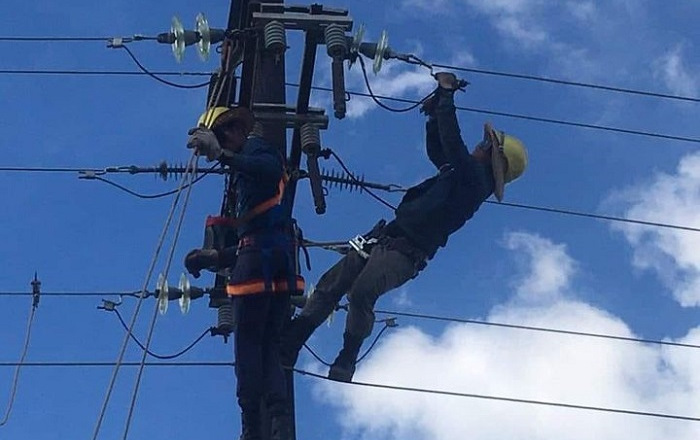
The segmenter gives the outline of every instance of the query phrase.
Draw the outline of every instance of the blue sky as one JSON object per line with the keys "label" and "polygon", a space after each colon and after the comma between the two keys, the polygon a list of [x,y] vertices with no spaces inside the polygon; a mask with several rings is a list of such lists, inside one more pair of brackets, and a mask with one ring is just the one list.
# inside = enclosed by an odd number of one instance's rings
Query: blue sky
{"label": "blue sky", "polygon": [[[379,308],[700,344],[700,239],[696,233],[630,226],[488,205],[454,236],[419,278],[380,299]],[[543,76],[699,97],[697,18],[700,7],[696,2],[493,0],[326,1],[325,5],[348,8],[356,23],[366,23],[370,40],[387,28],[392,47],[432,62]],[[360,381],[700,417],[700,353],[692,349],[650,346],[400,318],[356,373]],[[204,107],[204,90],[178,91],[144,77],[3,76],[0,82],[3,155],[0,166],[93,167],[185,162],[187,133]],[[3,200],[0,291],[26,291],[36,269],[46,291],[131,291],[140,289],[171,200],[141,201],[101,183],[78,180],[76,175],[0,173]],[[531,164],[523,179],[506,189],[506,201],[700,227],[700,156],[694,144],[463,112],[459,116],[465,143],[475,145],[485,120],[521,138],[529,148]],[[297,378],[298,439],[462,439],[467,431],[472,438],[587,439],[696,439],[700,433],[697,423],[375,390]],[[473,74],[467,92],[456,97],[460,106],[698,138],[697,104]],[[173,439],[200,436],[235,438],[239,431],[233,372],[225,368],[155,368],[146,369],[129,438]],[[132,0],[119,2],[7,2],[0,6],[4,36],[106,36],[151,35],[167,30],[173,13],[190,26],[197,12],[203,11],[215,27],[226,23],[227,2],[174,2],[156,6]],[[353,97],[346,120],[333,120],[322,141],[369,180],[410,186],[433,173],[422,149],[423,119],[417,111],[398,115],[382,110],[363,98]],[[0,429],[0,439],[63,439],[91,437],[112,369],[24,368],[11,421]],[[38,309],[28,361],[115,361],[124,334],[115,317],[96,309],[100,298],[44,297]],[[0,43],[0,69],[136,70],[126,53],[105,48],[103,43]],[[295,215],[309,239],[344,240],[392,213],[367,196],[330,189],[327,214],[316,216],[307,184],[300,183]],[[215,313],[201,300],[183,317],[174,305],[158,321],[151,349],[164,354],[178,351],[215,322]],[[219,210],[221,181],[210,177],[194,188],[169,279],[176,284],[186,252],[202,243],[204,217]],[[373,81],[376,93],[416,99],[428,92],[434,83],[424,70],[389,61]],[[0,361],[16,361],[21,351],[30,298],[1,296]],[[168,47],[143,41],[130,47],[151,70],[213,70],[217,60],[202,64],[191,49],[177,66]],[[136,369],[123,367],[99,439],[121,438]],[[310,342],[325,359],[332,359],[341,344],[342,311],[330,327],[320,327]],[[183,361],[231,361],[233,348],[217,338],[205,338]],[[174,186],[146,176],[112,176],[119,183],[144,193],[164,192]],[[303,273],[311,283],[338,258],[334,253],[312,251],[312,271]],[[290,37],[288,80],[297,82],[301,39]],[[13,368],[0,367],[0,413],[10,390]],[[315,85],[329,85],[329,61],[320,49]],[[155,303],[146,302],[136,333],[143,338]],[[356,65],[347,76],[348,90],[365,91]],[[329,95],[316,91],[312,102],[332,111]],[[325,373],[310,356],[303,355],[300,367]],[[131,345],[126,359],[138,362],[141,350]],[[126,299],[120,310],[128,318],[135,301]],[[324,168],[340,168],[330,160]],[[386,197],[398,203],[398,193]]]}

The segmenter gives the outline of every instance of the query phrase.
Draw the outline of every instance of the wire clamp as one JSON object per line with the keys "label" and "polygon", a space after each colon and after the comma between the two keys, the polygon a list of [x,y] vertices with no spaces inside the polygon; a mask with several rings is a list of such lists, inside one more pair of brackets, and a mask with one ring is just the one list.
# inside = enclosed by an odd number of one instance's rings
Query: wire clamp
{"label": "wire clamp", "polygon": [[[378,240],[374,238],[367,239],[361,235],[357,235],[357,236],[350,240],[349,241],[350,246],[362,257],[365,259],[369,259],[369,252],[371,249],[371,245],[377,244]],[[367,250],[365,250],[365,246],[369,246]]]}

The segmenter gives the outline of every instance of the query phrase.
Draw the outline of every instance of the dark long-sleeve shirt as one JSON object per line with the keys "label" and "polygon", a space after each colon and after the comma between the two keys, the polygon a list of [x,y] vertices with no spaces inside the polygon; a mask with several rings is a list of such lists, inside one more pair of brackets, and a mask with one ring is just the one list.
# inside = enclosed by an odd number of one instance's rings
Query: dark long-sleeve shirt
{"label": "dark long-sleeve shirt", "polygon": [[[234,170],[233,178],[236,202],[234,213],[237,218],[241,218],[258,205],[276,196],[279,191],[279,184],[284,172],[283,156],[275,146],[260,137],[249,137],[240,153],[233,153],[227,152],[219,159]],[[288,211],[282,204],[274,207],[256,216],[238,227],[238,236],[242,237],[252,232],[264,232],[274,230],[281,230],[287,227],[291,222]]]}
{"label": "dark long-sleeve shirt", "polygon": [[494,181],[490,164],[478,161],[472,157],[462,139],[456,116],[452,95],[441,91],[435,119],[428,122],[426,128],[426,148],[430,161],[441,171],[436,175],[409,189],[396,210],[396,218],[387,227],[387,231],[392,234],[404,235],[432,259],[438,248],[446,245],[449,235],[461,228],[473,215],[494,190]]}

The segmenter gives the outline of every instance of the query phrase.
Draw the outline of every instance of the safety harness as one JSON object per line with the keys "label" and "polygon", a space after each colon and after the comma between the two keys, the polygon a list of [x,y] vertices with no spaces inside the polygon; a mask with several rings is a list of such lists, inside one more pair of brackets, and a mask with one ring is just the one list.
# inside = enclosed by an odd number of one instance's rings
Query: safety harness
{"label": "safety harness", "polygon": [[[290,243],[289,238],[272,236],[266,238],[264,234],[239,237],[238,242],[239,255],[242,249],[256,246],[260,248],[262,265],[262,278],[255,278],[239,282],[227,284],[226,291],[229,296],[249,295],[268,292],[277,293],[285,293],[304,292],[305,286],[304,278],[296,274],[296,268],[292,266],[287,269],[290,275],[286,277],[273,279],[272,266],[273,253],[271,248],[277,247],[286,248]],[[275,195],[255,206],[241,216],[236,218],[216,216],[207,217],[207,229],[212,231],[217,228],[237,228],[281,204],[289,177],[284,171],[278,185],[278,190]]]}

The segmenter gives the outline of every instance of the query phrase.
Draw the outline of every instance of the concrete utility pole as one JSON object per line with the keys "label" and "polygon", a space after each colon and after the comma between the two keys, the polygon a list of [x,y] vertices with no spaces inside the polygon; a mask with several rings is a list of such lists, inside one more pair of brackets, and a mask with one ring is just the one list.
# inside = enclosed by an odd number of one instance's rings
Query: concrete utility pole
{"label": "concrete utility pole", "polygon": [[[231,106],[235,104],[252,109],[256,119],[256,129],[260,135],[279,147],[288,160],[288,171],[291,177],[285,193],[289,205],[292,210],[299,177],[309,177],[316,213],[323,214],[326,208],[322,179],[318,164],[321,153],[320,130],[328,128],[328,118],[323,110],[309,107],[317,50],[319,44],[325,44],[332,63],[335,117],[345,117],[345,91],[343,63],[348,56],[352,39],[345,34],[352,30],[352,20],[345,10],[329,9],[317,4],[309,6],[285,6],[281,0],[271,0],[261,3],[244,0],[232,0],[227,29],[229,36],[222,45],[221,70],[211,78],[208,102],[209,106]],[[300,83],[296,106],[286,106],[285,67],[287,45],[286,36],[288,30],[304,31],[305,37]],[[217,274],[214,288],[210,291],[210,306],[218,309],[217,332],[227,340],[234,328],[232,301],[225,295],[226,277]],[[228,180],[220,217],[231,217],[235,206],[233,182]],[[294,433],[294,372],[288,371],[287,378],[291,413]],[[268,440],[270,435],[269,417],[263,407],[263,439]],[[240,62],[241,68],[239,92],[237,97],[235,70]],[[291,150],[287,152],[287,128],[293,129]],[[300,171],[302,155],[306,155],[306,171]],[[235,246],[235,242],[225,242],[225,246]]]}

